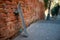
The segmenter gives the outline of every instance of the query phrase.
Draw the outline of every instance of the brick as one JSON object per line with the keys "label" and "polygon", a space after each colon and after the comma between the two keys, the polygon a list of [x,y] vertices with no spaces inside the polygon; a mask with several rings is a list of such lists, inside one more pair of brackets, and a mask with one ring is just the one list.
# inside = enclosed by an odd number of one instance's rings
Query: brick
{"label": "brick", "polygon": [[[0,39],[1,39],[1,37],[3,37],[3,39],[6,39],[11,37],[14,35],[22,28],[23,29],[23,27],[22,27],[22,22],[20,17],[19,14],[17,15],[14,14],[14,12],[16,9],[17,8],[17,4],[19,2],[21,3],[21,8],[22,8],[23,16],[24,16],[24,21],[25,21],[27,28],[30,24],[33,23],[34,21],[36,21],[36,20],[44,20],[44,11],[45,11],[45,8],[44,8],[44,3],[40,1],[37,0],[19,0],[18,2],[17,0],[12,0],[12,2],[9,1],[7,0],[0,2],[2,5],[3,3],[7,5],[5,6],[5,10],[3,9],[3,6],[0,6],[1,8],[0,8]],[[2,25],[2,24],[4,24]],[[6,32],[4,33],[4,32]],[[3,35],[4,34],[4,35]]]}

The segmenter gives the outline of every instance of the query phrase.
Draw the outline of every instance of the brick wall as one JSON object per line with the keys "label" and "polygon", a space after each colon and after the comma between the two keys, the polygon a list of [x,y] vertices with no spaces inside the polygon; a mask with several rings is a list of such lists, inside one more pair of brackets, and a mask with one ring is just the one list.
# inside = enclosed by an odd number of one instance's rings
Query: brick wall
{"label": "brick wall", "polygon": [[30,1],[26,0],[18,0],[20,1],[15,0],[9,1],[10,0],[6,1],[8,0],[3,1],[5,0],[1,1],[0,2],[0,39],[4,40],[5,39],[9,38],[16,34],[19,30],[21,28],[23,28],[22,25],[21,19],[20,19],[19,15],[15,15],[14,12],[15,11],[17,7],[17,3],[20,2],[21,4],[21,6],[24,18],[26,25],[27,26],[31,24],[33,22],[37,20],[44,20],[44,2],[43,2],[36,0],[28,0]]}

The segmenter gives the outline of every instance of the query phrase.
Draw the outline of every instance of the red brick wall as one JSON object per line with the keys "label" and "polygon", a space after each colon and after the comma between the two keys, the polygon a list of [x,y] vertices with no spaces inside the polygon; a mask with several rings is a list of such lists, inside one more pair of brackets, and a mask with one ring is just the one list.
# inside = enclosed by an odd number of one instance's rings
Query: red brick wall
{"label": "red brick wall", "polygon": [[[14,14],[14,11],[17,8],[17,3],[18,1],[17,0],[12,0],[12,2],[9,1],[6,1],[6,0],[5,1],[0,1],[0,39],[1,39],[3,38],[5,39],[8,38],[16,34],[15,33],[17,33],[21,27],[22,28],[22,23],[20,17],[19,16],[17,16]],[[22,8],[22,11],[24,16],[24,19],[27,26],[30,25],[33,22],[37,20],[43,20],[44,19],[44,3],[43,2],[40,2],[38,0],[19,0],[20,3],[21,3],[21,8]],[[3,6],[2,4],[6,4],[6,6]],[[5,7],[5,8],[4,8]],[[4,8],[4,9],[3,8]]]}

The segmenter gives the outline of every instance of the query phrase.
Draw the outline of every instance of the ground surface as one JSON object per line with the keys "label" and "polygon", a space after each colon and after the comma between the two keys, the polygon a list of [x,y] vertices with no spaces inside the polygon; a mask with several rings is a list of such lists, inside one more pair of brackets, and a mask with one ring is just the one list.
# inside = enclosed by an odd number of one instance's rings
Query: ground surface
{"label": "ground surface", "polygon": [[31,24],[33,25],[30,25],[29,29],[28,27],[27,29],[29,36],[26,38],[23,37],[19,35],[19,36],[14,39],[15,40],[60,40],[60,20],[58,18],[57,20],[51,21],[52,20],[48,21],[39,21],[35,23]]}

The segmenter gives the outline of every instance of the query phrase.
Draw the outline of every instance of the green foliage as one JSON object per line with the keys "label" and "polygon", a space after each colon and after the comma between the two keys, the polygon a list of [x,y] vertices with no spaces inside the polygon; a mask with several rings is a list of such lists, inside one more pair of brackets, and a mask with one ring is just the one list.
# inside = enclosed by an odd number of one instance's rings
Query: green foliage
{"label": "green foliage", "polygon": [[54,14],[58,15],[60,5],[59,7],[59,4],[55,4],[55,5],[51,10],[52,15],[56,15]]}
{"label": "green foliage", "polygon": [[45,8],[49,7],[48,6],[48,0],[44,0],[45,4]]}

